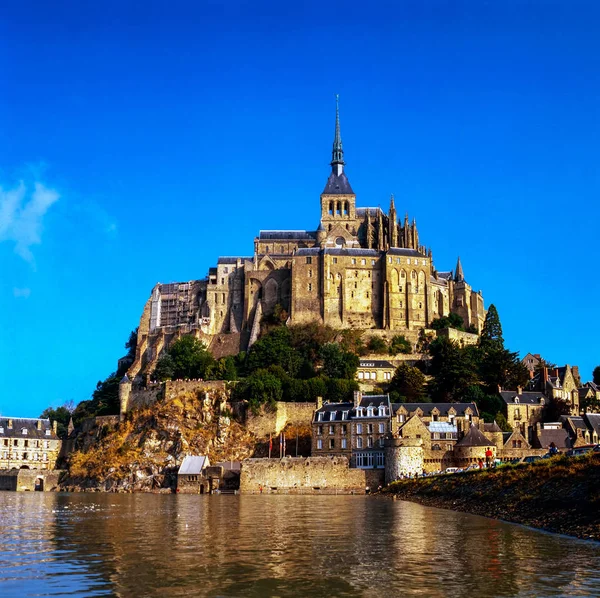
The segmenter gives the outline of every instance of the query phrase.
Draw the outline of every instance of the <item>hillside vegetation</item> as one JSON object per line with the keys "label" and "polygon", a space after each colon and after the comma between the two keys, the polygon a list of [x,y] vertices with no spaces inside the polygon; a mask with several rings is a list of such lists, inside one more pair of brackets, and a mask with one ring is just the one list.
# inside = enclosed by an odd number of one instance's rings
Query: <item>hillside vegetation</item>
{"label": "hillside vegetation", "polygon": [[476,471],[394,482],[384,489],[383,493],[395,495],[399,498],[427,505],[487,516],[588,539],[600,540],[600,455],[592,453],[583,457],[573,458],[562,456],[536,462],[532,465],[522,464],[481,471]]}
{"label": "hillside vegetation", "polygon": [[222,411],[218,399],[206,407],[194,393],[181,393],[175,399],[157,402],[150,407],[132,411],[125,420],[114,426],[107,425],[89,432],[90,438],[78,437],[78,449],[69,456],[69,479],[63,484],[68,487],[90,487],[105,490],[147,490],[172,487],[178,466],[186,454],[208,455],[211,462],[246,459],[254,454],[256,439],[246,429],[233,419],[227,410]]}

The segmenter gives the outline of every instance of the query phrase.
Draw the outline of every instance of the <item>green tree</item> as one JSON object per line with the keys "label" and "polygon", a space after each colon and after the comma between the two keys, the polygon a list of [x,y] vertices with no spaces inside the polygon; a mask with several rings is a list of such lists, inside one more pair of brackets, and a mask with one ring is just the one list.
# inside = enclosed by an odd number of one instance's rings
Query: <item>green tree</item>
{"label": "green tree", "polygon": [[495,306],[491,304],[488,309],[480,337],[480,346],[485,347],[489,345],[493,345],[499,347],[504,348],[504,341],[502,333],[502,328],[497,310]]}
{"label": "green tree", "polygon": [[265,369],[272,365],[279,365],[289,374],[294,378],[299,371],[302,365],[302,357],[291,345],[291,334],[287,327],[281,326],[272,330],[254,343],[248,352],[246,360],[246,368],[248,372],[252,372],[258,369]]}
{"label": "green tree", "polygon": [[239,382],[234,389],[234,396],[239,400],[246,400],[252,412],[257,414],[263,405],[267,407],[274,407],[275,403],[282,399],[283,393],[281,380],[277,376],[265,369],[257,369],[249,375],[246,379]]}
{"label": "green tree", "polygon": [[490,423],[497,419],[497,415],[503,408],[504,403],[500,395],[496,393],[486,393],[484,389],[478,385],[471,385],[465,392],[461,400],[465,402],[474,402],[477,406],[481,417],[485,422]]}
{"label": "green tree", "polygon": [[170,380],[174,379],[175,365],[172,357],[167,353],[159,358],[152,376],[153,380],[160,381]]}
{"label": "green tree", "polygon": [[389,350],[390,355],[405,354],[412,354],[412,344],[408,341],[404,335],[395,335],[392,339],[390,343]]}
{"label": "green tree", "polygon": [[571,405],[562,399],[554,398],[548,402],[548,404],[544,413],[544,422],[555,422],[560,421],[560,417],[564,415],[571,415]]}
{"label": "green tree", "polygon": [[322,371],[324,375],[330,378],[335,378],[354,379],[359,363],[359,359],[357,355],[348,351],[344,351],[338,343],[328,343],[321,347],[319,356],[322,361]]}
{"label": "green tree", "polygon": [[518,353],[505,350],[500,319],[498,313],[493,303],[488,310],[478,345],[479,349],[478,359],[479,363],[479,375],[489,394],[495,394],[499,387],[506,388],[514,388],[525,385],[529,378],[528,371],[519,359]]}
{"label": "green tree", "polygon": [[388,391],[393,398],[410,402],[422,402],[425,398],[425,376],[418,368],[410,366],[406,364],[401,364],[396,370],[392,379],[388,387]]}
{"label": "green tree", "polygon": [[191,335],[185,335],[173,342],[168,349],[168,353],[173,361],[174,370],[173,375],[175,379],[184,379],[207,378],[215,364],[214,358],[207,348],[205,344]]}
{"label": "green tree", "polygon": [[440,330],[446,328],[453,328],[461,331],[465,331],[464,325],[464,321],[462,317],[454,313],[450,313],[449,315],[434,319],[431,323],[430,327],[435,330]]}
{"label": "green tree", "polygon": [[600,385],[600,365],[593,369],[593,382],[596,384]]}
{"label": "green tree", "polygon": [[385,341],[381,337],[377,336],[371,336],[368,341],[367,346],[369,352],[373,353],[377,353],[379,354],[388,352],[388,347]]}
{"label": "green tree", "polygon": [[444,337],[436,339],[430,343],[429,348],[431,359],[429,372],[433,376],[428,385],[429,395],[437,401],[446,401],[457,400],[465,393],[467,388],[478,382],[477,369],[476,348],[472,346],[463,347]]}
{"label": "green tree", "polygon": [[49,419],[57,422],[57,434],[61,439],[66,438],[68,426],[73,410],[73,403],[65,403],[64,405],[54,408],[49,407],[42,412],[39,417],[43,419]]}
{"label": "green tree", "polygon": [[213,371],[213,375],[215,379],[220,380],[234,381],[238,379],[237,366],[236,368],[235,358],[231,356],[227,356],[222,358],[218,360],[216,366]]}
{"label": "green tree", "polygon": [[496,415],[495,420],[496,422],[503,432],[512,432],[513,430],[509,424],[503,412],[498,412]]}

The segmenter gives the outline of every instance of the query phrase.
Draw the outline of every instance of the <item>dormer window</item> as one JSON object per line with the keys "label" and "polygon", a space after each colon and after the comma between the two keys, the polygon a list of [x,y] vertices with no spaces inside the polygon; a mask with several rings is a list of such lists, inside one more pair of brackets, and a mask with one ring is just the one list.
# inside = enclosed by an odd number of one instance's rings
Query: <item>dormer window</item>
{"label": "dormer window", "polygon": [[367,415],[368,417],[372,417],[373,415],[373,408],[371,407],[370,406],[367,410]]}
{"label": "dormer window", "polygon": [[405,419],[405,415],[403,414],[398,414],[397,419],[399,424],[400,423],[404,423]]}
{"label": "dormer window", "polygon": [[4,428],[2,427],[0,427],[0,434],[4,434]]}
{"label": "dormer window", "polygon": [[45,435],[48,436],[52,435],[51,434],[51,430],[50,429],[46,429],[45,431]]}
{"label": "dormer window", "polygon": [[324,413],[320,412],[318,414],[318,421],[322,421],[323,419],[323,414]]}
{"label": "dormer window", "polygon": [[342,420],[347,420],[348,418],[348,411],[343,411],[342,414]]}
{"label": "dormer window", "polygon": [[23,435],[27,435],[27,427],[26,429],[25,427],[21,429],[21,434]]}
{"label": "dormer window", "polygon": [[330,421],[334,421],[336,418],[336,411],[332,411],[331,413],[330,411],[330,418],[329,416]]}

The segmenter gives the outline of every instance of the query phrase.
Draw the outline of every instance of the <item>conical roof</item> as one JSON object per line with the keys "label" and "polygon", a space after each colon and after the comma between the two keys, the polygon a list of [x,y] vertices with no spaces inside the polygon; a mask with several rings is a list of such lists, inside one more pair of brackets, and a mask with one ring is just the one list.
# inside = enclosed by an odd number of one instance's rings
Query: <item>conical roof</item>
{"label": "conical roof", "polygon": [[472,425],[467,433],[462,440],[457,443],[456,446],[465,447],[474,447],[489,446],[492,444],[476,426]]}

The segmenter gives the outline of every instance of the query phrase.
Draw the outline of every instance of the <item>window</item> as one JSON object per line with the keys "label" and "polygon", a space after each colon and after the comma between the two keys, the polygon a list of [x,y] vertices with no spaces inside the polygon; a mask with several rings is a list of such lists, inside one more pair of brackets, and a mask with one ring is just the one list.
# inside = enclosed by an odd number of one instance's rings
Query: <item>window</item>
{"label": "window", "polygon": [[330,440],[329,438],[329,449],[334,449],[335,447],[335,439],[331,438]]}
{"label": "window", "polygon": [[323,433],[323,426],[321,425],[320,424],[317,428],[317,433],[318,435],[322,435]]}
{"label": "window", "polygon": [[361,259],[361,265],[366,265],[366,261],[365,259]]}
{"label": "window", "polygon": [[407,264],[411,265],[410,264],[411,262],[410,258],[407,258]]}
{"label": "window", "polygon": [[370,294],[369,293],[367,290],[366,294],[366,298],[369,299]]}
{"label": "window", "polygon": [[323,412],[319,412],[318,417],[318,421],[322,421],[323,419]]}
{"label": "window", "polygon": [[376,453],[376,467],[384,467],[384,454],[382,453]]}
{"label": "window", "polygon": [[25,427],[21,429],[21,434],[23,435],[27,435],[27,427],[26,429]]}
{"label": "window", "polygon": [[379,426],[379,433],[381,434],[385,433],[385,423],[380,423]]}
{"label": "window", "polygon": [[323,446],[323,442],[322,439],[318,439],[317,442],[317,448],[318,450],[322,450]]}
{"label": "window", "polygon": [[373,424],[367,424],[367,432],[368,434],[372,434],[373,432]]}
{"label": "window", "polygon": [[341,433],[342,435],[346,435],[347,433],[347,425],[345,424],[344,423],[341,427]]}
{"label": "window", "polygon": [[4,428],[0,426],[0,434],[3,434],[4,432]]}
{"label": "window", "polygon": [[386,380],[390,380],[391,378],[391,373],[389,372],[384,372],[384,379]]}
{"label": "window", "polygon": [[309,277],[312,278],[313,274],[313,273],[312,269],[309,269]]}
{"label": "window", "polygon": [[363,379],[364,377],[364,373],[361,371],[358,372],[358,377],[359,379]]}
{"label": "window", "polygon": [[403,423],[405,420],[405,415],[403,414],[398,414],[397,419],[398,423]]}
{"label": "window", "polygon": [[433,435],[433,439],[435,440],[439,440],[440,438],[440,433],[438,432],[434,432]]}
{"label": "window", "polygon": [[381,437],[378,442],[379,446],[379,447],[383,447],[384,445],[384,439],[385,438]]}
{"label": "window", "polygon": [[308,290],[309,292],[312,291],[312,283],[309,283],[308,286]]}
{"label": "window", "polygon": [[356,258],[352,258],[351,262],[353,266],[354,265],[356,264]]}
{"label": "window", "polygon": [[419,434],[417,434],[416,437],[416,439],[421,439],[421,435]]}
{"label": "window", "polygon": [[362,432],[362,424],[356,424],[356,432],[357,434],[361,434]]}
{"label": "window", "polygon": [[452,444],[446,444],[446,450],[448,451],[452,451],[453,447]]}
{"label": "window", "polygon": [[312,257],[308,256],[307,258],[306,256],[306,264],[312,264]]}
{"label": "window", "polygon": [[[347,420],[348,418],[348,411],[343,411],[342,414],[342,420]],[[346,426],[344,424],[343,428],[345,431]]]}
{"label": "window", "polygon": [[222,276],[221,281],[221,285],[224,285],[225,284],[225,280]]}
{"label": "window", "polygon": [[360,437],[358,437],[357,440],[357,448],[359,448],[359,449],[363,448],[363,439]]}
{"label": "window", "polygon": [[51,434],[51,430],[50,429],[46,429],[45,431],[45,435],[48,436],[52,435]]}
{"label": "window", "polygon": [[372,448],[373,446],[373,439],[370,435],[367,439],[367,446],[368,448]]}
{"label": "window", "polygon": [[375,260],[371,260],[371,265],[374,266],[375,264]]}
{"label": "window", "polygon": [[334,425],[330,425],[329,428],[329,434],[332,435],[335,433],[335,427]]}
{"label": "window", "polygon": [[341,448],[343,449],[347,449],[347,439],[345,438],[344,437],[341,441]]}
{"label": "window", "polygon": [[337,257],[334,257],[332,261],[333,261],[333,264],[337,264],[338,262],[338,261]]}

